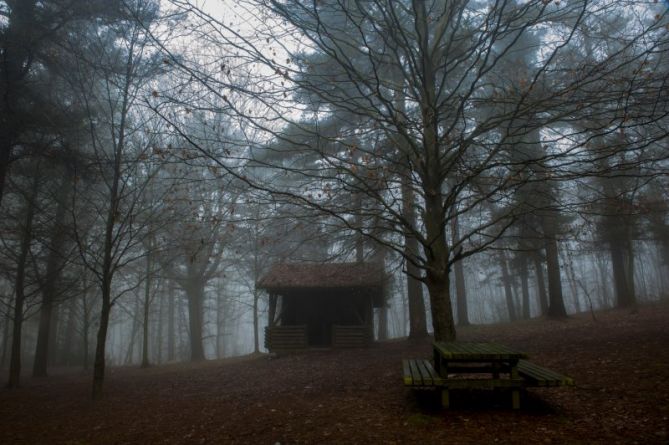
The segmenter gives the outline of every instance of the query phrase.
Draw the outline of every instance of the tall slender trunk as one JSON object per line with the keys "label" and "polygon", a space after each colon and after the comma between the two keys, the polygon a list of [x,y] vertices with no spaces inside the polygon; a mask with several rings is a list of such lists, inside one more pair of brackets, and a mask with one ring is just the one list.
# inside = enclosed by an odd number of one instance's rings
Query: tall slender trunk
{"label": "tall slender trunk", "polygon": [[62,348],[61,347],[58,353],[59,357],[59,362],[67,366],[70,366],[72,362],[72,347],[74,343],[77,319],[76,308],[76,298],[71,298],[68,305],[67,325],[65,331],[65,335]]}
{"label": "tall slender trunk", "polygon": [[[186,326],[186,305],[180,303],[177,308],[177,317],[178,315],[177,324],[178,340],[179,352],[180,358],[185,356],[185,352],[188,348],[183,334],[186,330],[191,328]],[[190,340],[190,333],[189,331],[188,339]]]}
{"label": "tall slender trunk", "polygon": [[[223,328],[223,306],[222,301],[223,299],[220,294],[220,289],[219,291],[216,303],[216,358],[223,358],[222,351],[223,339],[222,339],[224,331]],[[254,327],[257,333],[257,325],[254,319]],[[254,352],[259,352],[255,350],[255,344],[254,344]],[[255,343],[255,338],[254,339],[254,343]],[[255,293],[254,296],[255,299]]]}
{"label": "tall slender trunk", "polygon": [[42,302],[40,310],[40,316],[33,370],[33,377],[43,377],[47,375],[47,368],[49,361],[50,348],[55,340],[52,330],[56,325],[52,326],[54,303],[57,291],[57,286],[62,270],[63,254],[66,238],[66,233],[62,225],[66,214],[70,179],[67,174],[61,182],[57,199],[57,207],[49,245],[50,249],[47,261],[45,276],[42,292]]}
{"label": "tall slender trunk", "polygon": [[559,253],[556,236],[555,223],[555,219],[556,215],[548,215],[543,217],[544,239],[546,255],[548,282],[549,305],[546,315],[551,318],[564,318],[567,316],[563,298],[559,257]]}
{"label": "tall slender trunk", "polygon": [[152,257],[151,252],[152,246],[150,241],[149,244],[149,250],[146,257],[146,269],[145,271],[146,275],[143,310],[143,329],[142,352],[142,356],[141,367],[144,368],[149,367],[149,351],[148,353],[149,346],[148,342],[149,338],[149,321],[151,298],[152,274]]}
{"label": "tall slender trunk", "polygon": [[[82,346],[83,350],[82,365],[83,369],[87,371],[89,367],[89,352],[90,346],[89,342],[90,328],[90,310],[89,303],[88,299],[87,290],[84,290],[82,297],[83,320],[82,323]],[[84,289],[86,289],[85,285]]]}
{"label": "tall slender trunk", "polygon": [[[423,293],[423,283],[416,278],[422,274],[418,266],[411,261],[406,260],[407,275],[406,273],[409,316],[409,337],[415,339],[423,338],[427,336],[427,324],[425,303]],[[408,178],[403,178],[402,185],[403,216],[411,227],[415,226],[414,194],[410,186]],[[404,256],[408,258],[418,259],[419,253],[418,242],[413,234],[409,233],[405,233],[404,242]]]}
{"label": "tall slender trunk", "polygon": [[512,287],[511,278],[508,269],[508,264],[506,256],[504,251],[500,251],[500,255],[499,255],[502,274],[502,280],[505,293],[505,298],[508,315],[510,321],[516,321],[518,317],[517,316]]}
{"label": "tall slender trunk", "polygon": [[254,289],[253,296],[253,318],[254,340],[254,353],[259,353],[260,349],[259,348],[259,313],[258,315],[259,309],[258,310],[259,302],[259,293],[257,289]]}
{"label": "tall slender trunk", "polygon": [[0,358],[0,368],[4,368],[6,361],[9,342],[10,332],[10,317],[4,317],[3,330],[2,354]]}
{"label": "tall slender trunk", "polygon": [[571,292],[574,303],[576,313],[582,312],[582,310],[579,293],[579,289],[577,280],[572,260],[567,256],[563,255],[563,264],[567,264],[566,265],[565,269]]}
{"label": "tall slender trunk", "polygon": [[103,388],[106,365],[106,342],[109,323],[109,318],[111,311],[111,284],[108,277],[103,282],[103,292],[102,305],[100,315],[99,327],[96,340],[96,347],[94,359],[94,368],[93,377],[92,396],[93,400],[100,400],[103,396]]}
{"label": "tall slender trunk", "polygon": [[601,254],[597,254],[597,258],[596,262],[599,274],[601,294],[602,296],[602,303],[601,303],[603,307],[610,307],[611,305],[609,293],[609,282],[607,274],[607,269],[605,264],[605,260],[603,259]]}
{"label": "tall slender trunk", "polygon": [[[403,254],[406,260],[406,276],[409,330],[409,338],[420,339],[427,336],[427,319],[425,303],[423,292],[423,284],[418,278],[422,273],[417,264],[420,254],[418,241],[412,231],[416,227],[415,194],[412,185],[412,171],[408,166],[401,171],[401,184],[402,216],[406,222],[407,229],[405,229]],[[404,121],[406,114],[406,98],[403,78],[400,69],[394,69],[393,74],[398,85],[394,98],[396,108],[398,112],[398,119]],[[399,136],[396,141],[397,146],[405,156],[409,156],[410,150],[406,140],[403,136]]]}
{"label": "tall slender trunk", "polygon": [[431,310],[435,341],[455,341],[456,333],[450,295],[450,268],[449,264],[450,250],[445,234],[445,212],[441,189],[444,182],[439,141],[439,118],[437,110],[436,74],[438,61],[433,60],[434,53],[431,48],[428,25],[429,19],[424,1],[417,1],[412,4],[416,17],[416,27],[420,56],[420,69],[422,77],[419,105],[423,127],[422,132],[422,151],[423,159],[419,159],[425,206],[423,221],[425,228],[425,240],[424,249],[426,272],[425,281],[430,294]]}
{"label": "tall slender trunk", "polygon": [[171,362],[175,360],[175,299],[174,284],[170,282],[168,289],[168,309],[167,344],[167,348],[168,362]]}
{"label": "tall slender trunk", "polygon": [[626,245],[630,242],[628,240],[612,239],[609,243],[616,297],[616,303],[617,307],[624,308],[632,307],[635,303],[633,276],[633,271],[630,273],[630,265],[633,265],[633,260],[629,259],[631,249]]}
{"label": "tall slender trunk", "polygon": [[539,253],[534,251],[532,258],[534,264],[536,281],[537,281],[537,293],[539,306],[541,311],[541,315],[546,315],[548,311],[548,297],[545,283],[543,262]]}
{"label": "tall slender trunk", "polygon": [[13,389],[20,385],[22,337],[22,332],[25,298],[25,283],[27,262],[33,235],[33,227],[35,207],[35,203],[39,186],[39,175],[36,167],[34,174],[33,182],[30,194],[26,199],[24,220],[21,229],[21,238],[19,255],[17,260],[17,264],[15,286],[15,296],[13,320],[12,346],[11,351],[8,387]]}
{"label": "tall slender trunk", "polygon": [[163,343],[164,319],[165,306],[164,289],[164,280],[161,280],[159,284],[158,297],[159,295],[158,319],[156,324],[155,335],[155,340],[154,352],[156,363],[158,364],[162,363]]}
{"label": "tall slender trunk", "polygon": [[133,311],[132,326],[129,338],[128,347],[125,358],[123,362],[126,366],[132,363],[134,356],[134,349],[137,335],[139,328],[139,319],[140,307],[139,296],[134,292],[135,296],[134,308]]}
{"label": "tall slender trunk", "polygon": [[[466,326],[470,325],[468,314],[467,296],[466,289],[463,262],[462,260],[458,260],[453,264],[455,282],[457,318],[459,326]],[[459,236],[459,221],[457,215],[451,219],[452,245],[456,245],[456,243],[460,241]]]}
{"label": "tall slender trunk", "polygon": [[191,357],[191,361],[200,361],[205,360],[203,341],[203,312],[204,284],[200,281],[190,283],[185,292],[188,292],[190,335]]}
{"label": "tall slender trunk", "polygon": [[118,131],[118,137],[114,142],[113,170],[109,193],[109,206],[107,210],[103,240],[104,238],[102,265],[99,273],[101,277],[100,286],[102,297],[99,326],[96,342],[92,391],[92,400],[98,400],[102,398],[106,364],[105,360],[107,334],[112,305],[112,283],[116,269],[114,254],[114,246],[116,242],[115,231],[116,219],[122,215],[120,207],[121,201],[119,190],[121,179],[122,160],[125,147],[126,129],[130,100],[130,90],[134,68],[134,40],[132,40],[128,50],[125,68],[122,98],[120,110],[120,120],[118,124],[111,132]]}
{"label": "tall slender trunk", "polygon": [[526,320],[530,318],[530,299],[528,277],[528,264],[527,253],[521,251],[520,255],[521,255],[519,269],[520,280],[521,284],[522,300],[522,318]]}
{"label": "tall slender trunk", "polygon": [[629,307],[635,307],[637,302],[636,293],[635,266],[635,254],[632,239],[628,236],[626,243],[626,255],[627,263],[626,261],[627,272],[628,294],[626,304]]}

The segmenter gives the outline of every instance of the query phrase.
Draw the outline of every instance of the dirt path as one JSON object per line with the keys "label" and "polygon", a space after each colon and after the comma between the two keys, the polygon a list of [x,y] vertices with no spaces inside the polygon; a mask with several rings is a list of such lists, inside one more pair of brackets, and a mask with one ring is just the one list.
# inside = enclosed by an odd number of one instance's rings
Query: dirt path
{"label": "dirt path", "polygon": [[118,368],[110,370],[105,401],[93,403],[88,400],[90,377],[73,371],[44,379],[27,379],[24,387],[15,391],[0,390],[0,443],[84,444],[89,443],[237,443],[259,444],[326,443],[544,443],[669,444],[669,303],[643,307],[635,316],[623,311],[600,312],[597,323],[584,314],[563,322],[531,321],[505,325],[471,327],[459,331],[461,340],[480,340],[501,342],[527,352],[534,361],[575,378],[576,388],[532,390],[519,413],[508,409],[508,397],[496,399],[491,393],[455,395],[452,410],[441,411],[429,397],[419,399],[401,384],[401,358],[430,356],[430,342],[391,341],[366,350],[316,352],[273,359],[262,357],[207,362],[199,365],[175,365],[148,369]]}

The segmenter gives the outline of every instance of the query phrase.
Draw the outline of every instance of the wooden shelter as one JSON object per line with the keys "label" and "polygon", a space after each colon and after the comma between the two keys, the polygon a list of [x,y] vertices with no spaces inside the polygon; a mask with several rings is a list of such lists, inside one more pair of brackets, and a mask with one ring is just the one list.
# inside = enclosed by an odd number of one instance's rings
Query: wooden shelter
{"label": "wooden shelter", "polygon": [[313,347],[362,347],[373,341],[373,307],[380,307],[384,304],[386,279],[382,265],[373,263],[292,264],[283,263],[274,265],[258,282],[256,286],[267,291],[269,295],[269,324],[265,331],[265,346],[270,351],[298,350]]}

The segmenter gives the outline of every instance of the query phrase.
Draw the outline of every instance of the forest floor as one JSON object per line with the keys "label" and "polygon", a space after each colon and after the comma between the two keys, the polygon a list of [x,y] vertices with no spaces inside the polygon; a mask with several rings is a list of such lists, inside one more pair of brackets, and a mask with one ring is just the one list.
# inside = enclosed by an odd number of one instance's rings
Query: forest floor
{"label": "forest floor", "polygon": [[531,389],[519,412],[510,409],[508,395],[497,397],[491,392],[475,394],[462,393],[452,396],[453,409],[441,410],[433,397],[421,397],[402,386],[401,358],[430,356],[430,342],[386,341],[366,350],[318,351],[270,359],[262,356],[213,361],[192,365],[169,365],[146,369],[112,368],[108,373],[103,402],[89,402],[90,377],[79,372],[60,373],[45,379],[27,379],[19,390],[0,390],[0,443],[80,444],[145,443],[239,443],[247,444],[350,443],[484,444],[488,443],[619,444],[669,444],[669,302],[640,307],[636,314],[618,310],[597,313],[597,322],[588,314],[575,315],[563,322],[538,320],[509,324],[467,327],[459,330],[459,339],[500,342],[528,353],[534,362],[571,376],[577,381],[574,388]]}

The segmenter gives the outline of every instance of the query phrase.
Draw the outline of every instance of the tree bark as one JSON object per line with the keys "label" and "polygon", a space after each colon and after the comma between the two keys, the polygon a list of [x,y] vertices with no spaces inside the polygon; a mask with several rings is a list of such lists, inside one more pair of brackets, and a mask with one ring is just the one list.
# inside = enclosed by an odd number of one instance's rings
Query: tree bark
{"label": "tree bark", "polygon": [[543,218],[544,231],[547,268],[548,276],[548,282],[549,304],[546,315],[551,318],[564,318],[567,316],[562,293],[561,276],[558,247],[554,227],[555,222],[553,217],[549,216]]}
{"label": "tree bark", "polygon": [[418,159],[425,205],[423,221],[425,226],[425,242],[423,246],[426,270],[425,282],[429,291],[435,341],[454,341],[456,336],[453,312],[450,298],[449,259],[450,251],[445,235],[445,210],[442,195],[442,187],[444,180],[439,140],[439,117],[437,113],[436,74],[436,65],[442,61],[433,60],[434,53],[431,49],[428,23],[430,19],[427,14],[424,1],[417,1],[412,4],[415,12],[420,58],[420,69],[422,77],[419,105],[423,127],[422,134],[422,159]]}
{"label": "tree bark", "polygon": [[518,317],[517,316],[512,287],[511,278],[508,269],[507,259],[504,251],[500,251],[499,260],[500,258],[500,265],[502,273],[502,280],[505,294],[505,298],[508,315],[510,321],[516,321]]}
{"label": "tree bark", "polygon": [[629,282],[630,274],[628,270],[630,261],[626,257],[626,253],[630,250],[626,248],[624,241],[616,239],[609,241],[615,290],[617,307],[622,308],[632,307],[635,303],[633,284]]}
{"label": "tree bark", "polygon": [[25,283],[27,262],[33,235],[33,227],[35,208],[35,203],[39,186],[39,175],[36,167],[30,193],[27,197],[25,205],[25,212],[23,224],[21,228],[21,238],[19,255],[17,259],[17,264],[15,286],[15,296],[13,322],[12,344],[10,360],[10,365],[8,387],[15,388],[19,386],[20,382],[22,346],[22,337],[23,315],[25,300]]}
{"label": "tree bark", "polygon": [[541,315],[546,315],[548,311],[548,297],[545,283],[543,263],[540,256],[538,252],[534,252],[532,258],[534,263],[536,282],[537,280],[537,293],[539,306],[541,311]]}
{"label": "tree bark", "polygon": [[69,195],[69,175],[66,175],[61,182],[57,199],[57,207],[49,245],[50,249],[47,261],[44,284],[42,291],[42,302],[40,310],[40,316],[33,370],[33,377],[46,377],[48,367],[50,348],[55,340],[52,335],[52,327],[54,303],[57,291],[57,286],[62,270],[63,254],[66,238],[66,233],[62,225],[64,220],[67,208],[67,199]]}
{"label": "tree bark", "polygon": [[254,353],[260,353],[259,340],[259,317],[258,310],[259,302],[259,291],[256,289],[254,289],[253,296],[253,318],[254,340]]}
{"label": "tree bark", "polygon": [[[468,314],[467,296],[463,264],[463,260],[458,260],[453,264],[455,282],[456,296],[456,305],[458,325],[461,326],[466,326],[470,325]],[[452,245],[455,245],[459,240],[459,224],[458,217],[456,216],[451,219]]]}
{"label": "tree bark", "polygon": [[10,332],[9,326],[10,326],[10,317],[4,317],[3,331],[2,354],[0,358],[0,368],[4,368],[6,361],[9,342]]}
{"label": "tree bark", "polygon": [[[87,292],[88,291],[84,290],[82,297],[83,320],[82,325],[82,347],[83,349],[82,366],[85,371],[87,371],[89,367],[89,351],[90,347],[89,343],[90,325],[90,311]],[[86,289],[85,285],[84,289]]]}
{"label": "tree bark", "polygon": [[72,347],[74,343],[77,319],[76,308],[76,298],[71,298],[68,305],[67,314],[67,324],[65,330],[65,337],[62,346],[58,351],[59,358],[59,362],[69,367],[72,363]]}
{"label": "tree bark", "polygon": [[175,297],[174,286],[171,282],[168,289],[168,321],[167,332],[168,330],[167,346],[168,362],[173,362],[175,359]]}
{"label": "tree bark", "polygon": [[141,367],[145,368],[149,367],[149,351],[148,353],[149,346],[148,342],[149,338],[149,321],[151,298],[152,274],[152,265],[151,260],[152,258],[150,250],[153,247],[149,241],[149,250],[146,257],[146,275],[143,310],[143,330],[142,353]]}
{"label": "tree bark", "polygon": [[203,331],[203,311],[204,285],[201,281],[195,283],[191,283],[187,286],[189,315],[190,333],[191,360],[192,362],[205,360],[203,341],[202,337]]}
{"label": "tree bark", "polygon": [[109,322],[109,318],[111,311],[111,295],[110,283],[107,281],[103,287],[103,297],[102,306],[100,314],[100,323],[97,336],[96,348],[94,362],[94,370],[92,392],[92,396],[93,400],[100,400],[103,396],[103,386],[105,374],[106,362],[106,340]]}
{"label": "tree bark", "polygon": [[134,292],[135,298],[132,322],[132,326],[129,338],[128,347],[126,354],[125,359],[123,363],[127,366],[133,362],[137,333],[139,329],[139,319],[138,319],[140,311],[139,295]]}
{"label": "tree bark", "polygon": [[524,252],[520,252],[521,260],[519,265],[520,269],[519,275],[520,275],[522,298],[522,318],[526,320],[530,318],[530,301],[528,277],[528,267],[527,254]]}
{"label": "tree bark", "polygon": [[164,281],[160,281],[158,287],[159,285],[158,295],[160,300],[158,310],[158,318],[154,335],[155,347],[154,345],[155,353],[154,351],[155,358],[157,365],[162,363],[163,346],[164,316],[165,309],[164,286]]}

